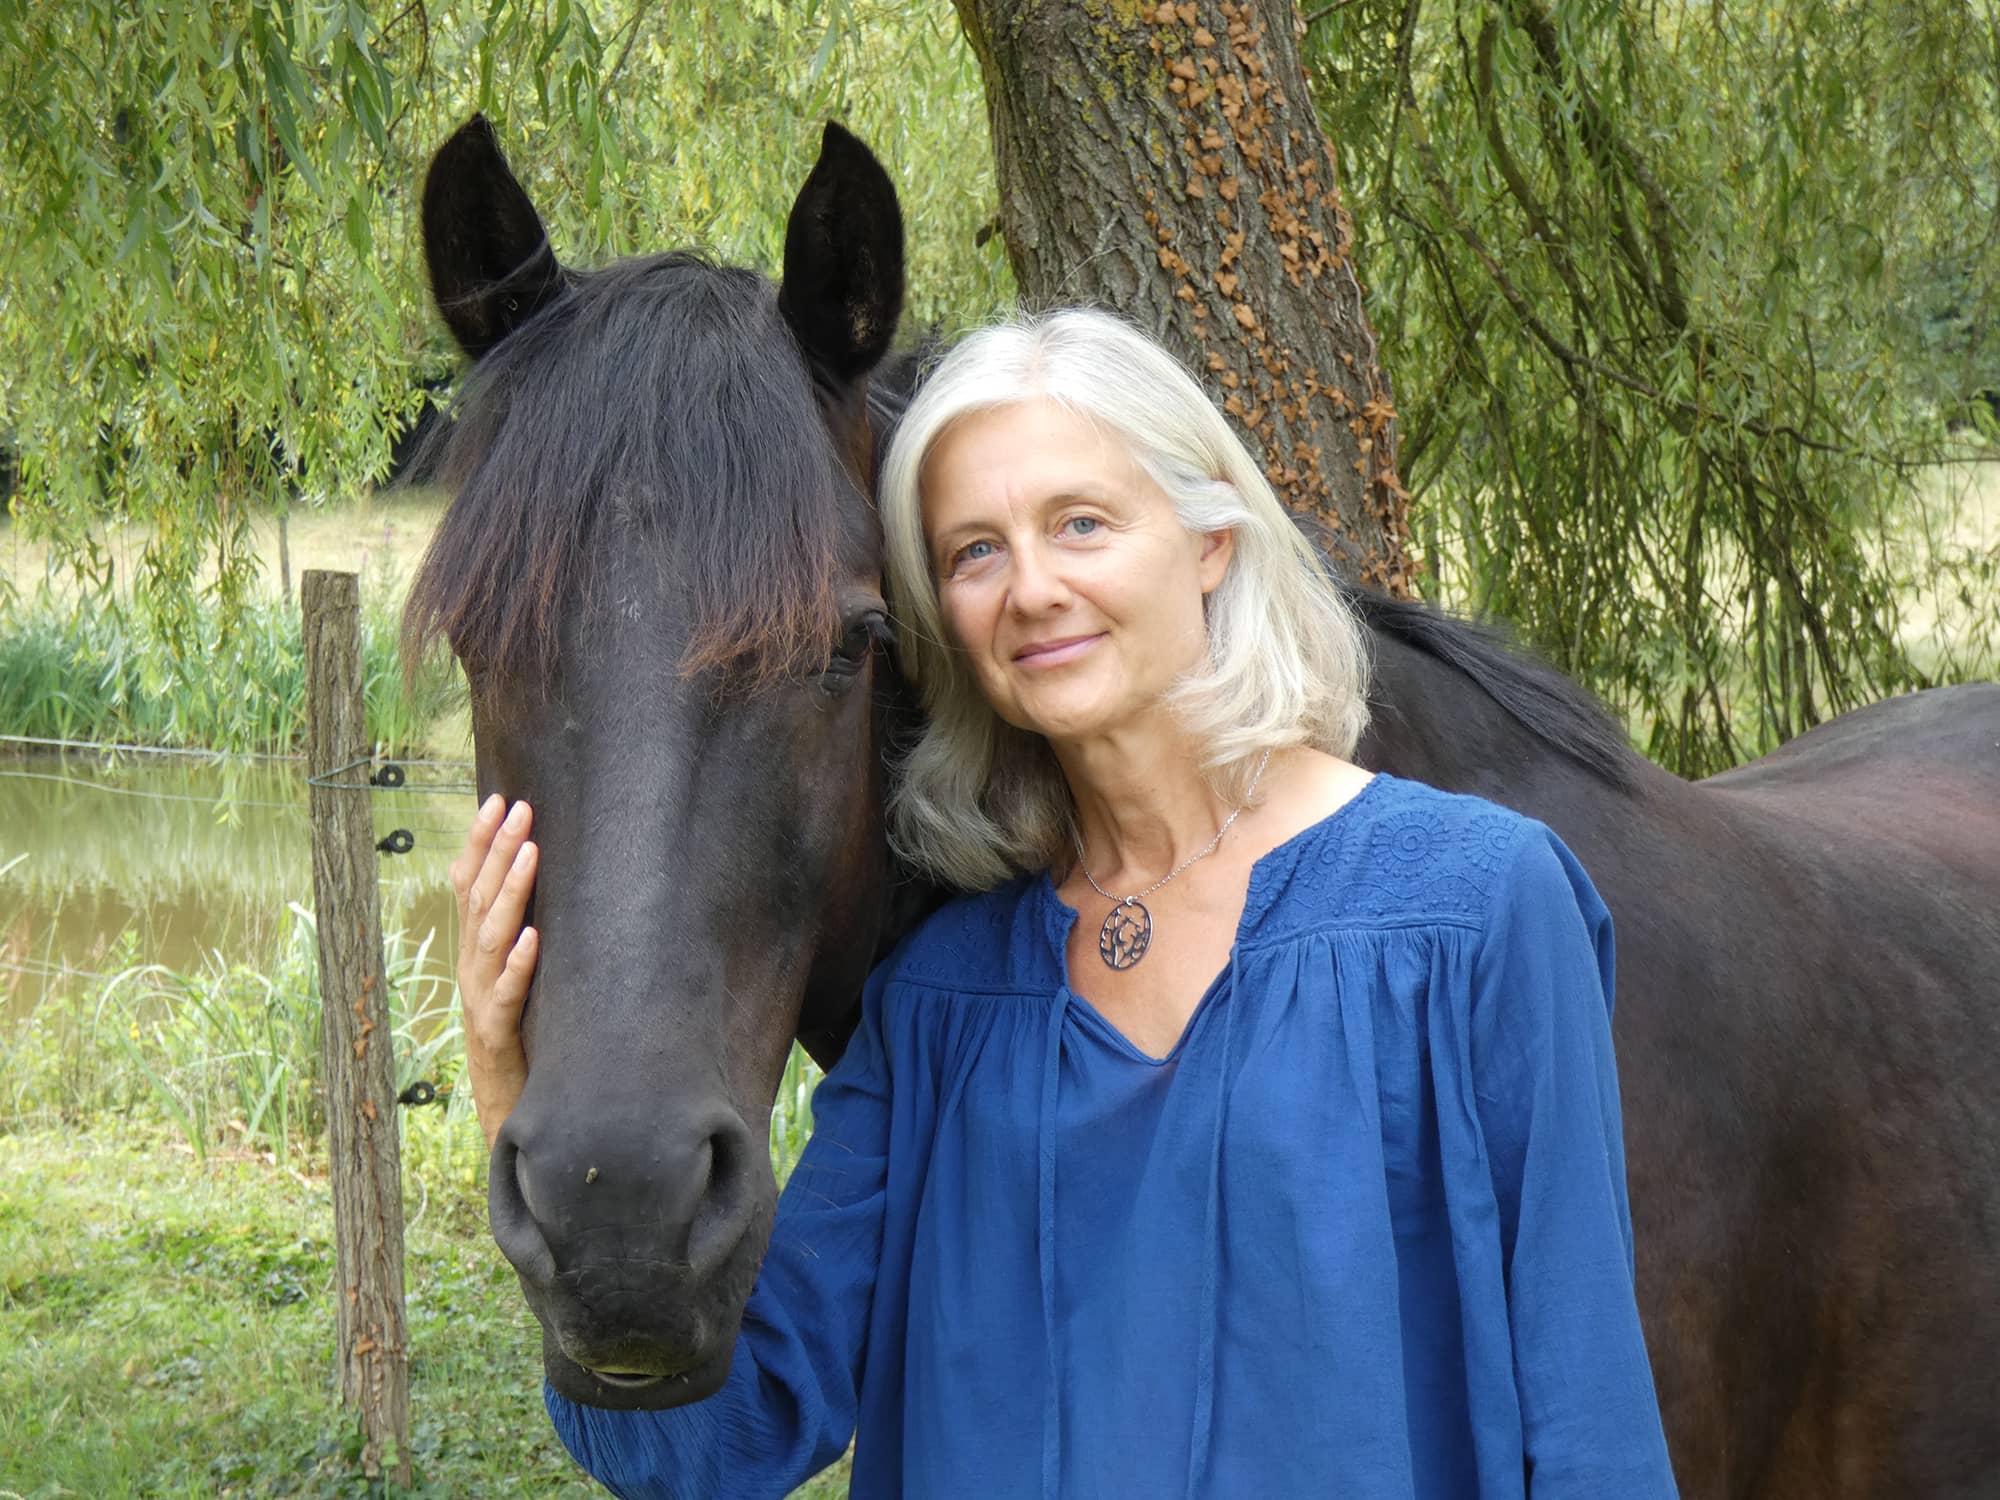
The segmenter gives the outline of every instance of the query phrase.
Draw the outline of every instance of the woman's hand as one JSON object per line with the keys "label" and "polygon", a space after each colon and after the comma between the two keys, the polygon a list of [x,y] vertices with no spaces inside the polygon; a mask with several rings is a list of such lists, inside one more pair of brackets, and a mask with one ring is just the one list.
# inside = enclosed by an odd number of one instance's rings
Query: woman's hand
{"label": "woman's hand", "polygon": [[482,803],[471,824],[465,845],[449,873],[457,900],[461,937],[457,965],[469,1074],[475,1107],[490,1149],[526,1084],[527,1065],[520,1035],[520,1021],[538,952],[537,930],[521,925],[536,873],[538,848],[527,840],[533,813],[524,801],[509,809],[497,793]]}

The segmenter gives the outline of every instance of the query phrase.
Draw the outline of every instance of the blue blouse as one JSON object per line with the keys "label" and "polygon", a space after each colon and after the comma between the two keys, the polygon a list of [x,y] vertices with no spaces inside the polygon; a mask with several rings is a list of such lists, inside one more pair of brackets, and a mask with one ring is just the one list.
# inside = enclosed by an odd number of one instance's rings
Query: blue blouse
{"label": "blue blouse", "polygon": [[1354,800],[1257,862],[1231,956],[1166,1058],[1142,1055],[1071,987],[1064,947],[1076,915],[1040,876],[955,902],[932,917],[870,978],[859,1032],[815,1098],[816,1131],[785,1191],[724,1389],[707,1401],[665,1412],[604,1412],[545,1393],[556,1431],[581,1464],[620,1497],[780,1497],[841,1455],[856,1430],[852,1494],[859,1497],[1347,1497],[1351,1500],[1650,1500],[1675,1494],[1637,1311],[1610,1014],[1613,939],[1608,913],[1574,857],[1547,828],[1490,804],[1379,775]]}

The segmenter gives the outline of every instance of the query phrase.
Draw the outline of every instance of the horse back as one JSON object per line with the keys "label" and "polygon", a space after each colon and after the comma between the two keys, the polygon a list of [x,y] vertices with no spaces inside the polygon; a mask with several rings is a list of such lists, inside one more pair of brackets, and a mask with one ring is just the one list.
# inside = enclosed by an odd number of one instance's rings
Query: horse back
{"label": "horse back", "polygon": [[1657,1079],[1631,1080],[1656,1124],[1678,1119],[1682,1128],[1639,1145],[1637,1171],[1662,1178],[1656,1203],[1681,1198],[1688,1236],[1662,1225],[1671,1264],[1654,1263],[1661,1309],[1705,1325],[1721,1361],[1675,1395],[1695,1408],[1727,1404],[1683,1425],[1719,1440],[1682,1477],[1689,1494],[1819,1496],[1988,1494],[2000,1483],[2000,1439],[1989,1420],[2000,1396],[2000,1103],[1992,1084],[2000,1074],[2000,687],[1978,686],[1911,695],[1842,717],[1758,762],[1691,787],[1656,788],[1652,826],[1681,851],[1682,899],[1635,901],[1634,946],[1652,950],[1642,969],[1681,981],[1624,1014],[1647,1037],[1638,1054],[1700,1061],[1665,1092]]}

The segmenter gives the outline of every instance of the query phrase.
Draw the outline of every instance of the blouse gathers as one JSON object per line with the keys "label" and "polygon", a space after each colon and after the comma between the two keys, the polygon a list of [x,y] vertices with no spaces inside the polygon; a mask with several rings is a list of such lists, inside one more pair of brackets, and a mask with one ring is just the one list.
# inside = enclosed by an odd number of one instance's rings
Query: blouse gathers
{"label": "blouse gathers", "polygon": [[870,979],[855,1040],[815,1095],[815,1132],[785,1191],[724,1389],[706,1401],[666,1412],[607,1412],[544,1393],[557,1432],[581,1465],[626,1500],[782,1496],[855,1443],[852,1493],[859,1497],[1347,1496],[1367,1500],[1647,1500],[1675,1495],[1637,1311],[1610,1018],[1613,952],[1609,914],[1574,857],[1547,828],[1493,805],[1378,774],[1350,803],[1257,861],[1229,961],[1164,1059],[1141,1054],[1070,987],[1064,947],[1076,915],[1039,876],[954,902],[926,921]]}

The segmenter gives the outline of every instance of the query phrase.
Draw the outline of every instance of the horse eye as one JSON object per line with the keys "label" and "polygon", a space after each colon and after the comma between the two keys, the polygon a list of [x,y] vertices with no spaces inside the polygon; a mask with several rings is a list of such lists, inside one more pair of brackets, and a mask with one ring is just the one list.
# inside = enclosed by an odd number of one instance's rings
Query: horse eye
{"label": "horse eye", "polygon": [[823,675],[823,682],[831,691],[838,691],[859,674],[879,641],[886,639],[889,625],[884,617],[871,612],[848,623]]}

